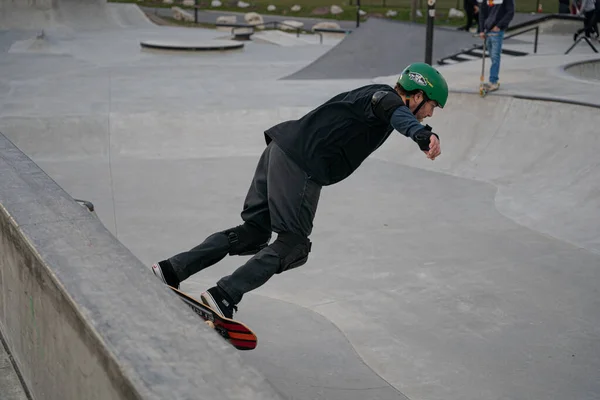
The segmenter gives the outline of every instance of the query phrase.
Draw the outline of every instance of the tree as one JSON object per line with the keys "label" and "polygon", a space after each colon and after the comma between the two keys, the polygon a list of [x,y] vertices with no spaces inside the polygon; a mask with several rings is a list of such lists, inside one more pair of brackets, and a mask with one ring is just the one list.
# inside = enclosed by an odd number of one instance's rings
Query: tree
{"label": "tree", "polygon": [[411,0],[411,7],[410,18],[411,22],[416,22],[417,14],[416,14],[418,7],[419,0]]}

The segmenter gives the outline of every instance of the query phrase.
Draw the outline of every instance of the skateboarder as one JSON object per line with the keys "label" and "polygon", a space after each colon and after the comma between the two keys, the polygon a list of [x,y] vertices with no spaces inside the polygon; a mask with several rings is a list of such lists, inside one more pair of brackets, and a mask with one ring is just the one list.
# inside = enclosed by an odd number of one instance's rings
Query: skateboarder
{"label": "skateboarder", "polygon": [[[432,128],[421,124],[421,120],[432,116],[436,107],[444,108],[448,95],[447,83],[441,74],[428,64],[414,63],[404,69],[395,86],[373,84],[357,88],[337,95],[299,119],[283,122],[270,128],[264,132],[267,145],[259,160],[241,212],[242,224],[210,235],[202,243],[188,251],[177,254],[152,266],[154,274],[166,284],[178,288],[180,283],[192,275],[220,261],[227,255],[254,255],[246,263],[201,294],[201,300],[224,317],[231,318],[244,294],[264,285],[272,276],[306,264],[312,243],[309,239],[322,187],[340,182],[354,172],[367,157],[384,143],[394,129],[414,141],[430,160],[434,160],[441,154],[438,134],[432,133]],[[277,239],[269,244],[272,233],[277,233]]]}

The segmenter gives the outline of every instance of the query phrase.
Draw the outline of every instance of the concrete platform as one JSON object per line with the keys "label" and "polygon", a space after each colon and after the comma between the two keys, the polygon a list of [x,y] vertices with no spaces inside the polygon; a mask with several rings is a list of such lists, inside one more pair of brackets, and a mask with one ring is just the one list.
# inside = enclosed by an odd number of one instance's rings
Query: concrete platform
{"label": "concrete platform", "polygon": [[244,47],[244,43],[236,41],[224,40],[198,41],[189,41],[185,42],[181,41],[155,40],[151,41],[145,41],[139,42],[142,48],[162,50],[185,51],[223,51],[240,49]]}
{"label": "concrete platform", "polygon": [[[563,43],[544,41],[543,54],[502,60],[501,90],[481,100],[476,94],[481,64],[475,61],[440,68],[453,90],[447,107],[428,122],[441,137],[442,157],[431,163],[410,140],[394,134],[350,179],[323,191],[312,238],[314,246],[307,265],[277,277],[244,298],[236,317],[256,330],[260,340],[257,350],[240,354],[236,366],[249,365],[280,397],[302,400],[376,400],[600,399],[600,348],[596,342],[600,331],[597,289],[600,279],[599,182],[599,84],[568,75],[563,66],[595,59],[583,50],[565,56]],[[182,310],[189,325],[195,315],[151,284],[151,263],[194,246],[212,232],[238,224],[243,200],[264,142],[263,131],[277,122],[298,117],[342,90],[374,82],[394,83],[397,74],[357,79],[286,79],[333,48],[333,42],[280,45],[259,41],[246,42],[244,51],[217,52],[208,57],[140,51],[139,41],[196,37],[212,41],[224,33],[204,29],[150,28],[145,25],[94,31],[48,31],[46,52],[22,44],[36,35],[14,31],[1,37],[0,130],[71,196],[92,201],[103,224],[149,271],[98,269],[94,273],[108,281],[121,280],[139,289],[139,294],[163,299],[140,321],[163,321],[160,310]],[[206,378],[178,386],[181,390],[210,381],[211,374],[228,374],[221,364],[194,363],[193,355],[202,350],[179,338],[173,353],[191,346],[193,350],[178,363],[165,346],[164,358],[127,370],[141,375],[193,365]],[[229,257],[183,282],[183,289],[196,296],[244,262],[245,257]],[[98,317],[129,320],[119,307],[139,300],[110,292]],[[102,297],[104,292],[90,282],[62,272],[56,276],[81,295]],[[96,331],[114,341],[125,336],[118,325],[100,324]],[[147,398],[157,398],[171,389],[159,380],[148,386]],[[161,328],[143,340],[164,339]],[[43,228],[57,220],[50,218],[37,224]],[[239,389],[248,381],[236,380]]]}

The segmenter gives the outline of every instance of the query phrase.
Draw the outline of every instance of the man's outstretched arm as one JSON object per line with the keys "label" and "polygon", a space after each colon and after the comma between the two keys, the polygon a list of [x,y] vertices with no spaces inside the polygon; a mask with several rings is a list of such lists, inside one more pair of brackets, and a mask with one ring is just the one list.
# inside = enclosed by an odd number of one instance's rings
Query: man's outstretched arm
{"label": "man's outstretched arm", "polygon": [[396,130],[404,135],[413,139],[419,146],[422,151],[432,160],[441,154],[439,139],[439,136],[432,131],[429,125],[424,126],[418,122],[418,121],[407,106],[400,106],[393,112],[391,119],[391,124]]}
{"label": "man's outstretched arm", "polygon": [[431,127],[422,125],[416,118],[398,95],[390,92],[378,92],[373,95],[372,102],[373,111],[377,117],[391,124],[393,128],[402,134],[414,140],[419,146],[422,151],[432,160],[441,154],[439,140],[439,136],[431,131]]}

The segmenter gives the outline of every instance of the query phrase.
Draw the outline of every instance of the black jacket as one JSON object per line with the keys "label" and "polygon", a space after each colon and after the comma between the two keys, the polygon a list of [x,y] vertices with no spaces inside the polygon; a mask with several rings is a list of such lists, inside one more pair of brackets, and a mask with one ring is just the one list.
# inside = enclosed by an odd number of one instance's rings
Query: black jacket
{"label": "black jacket", "polygon": [[331,185],[344,179],[354,172],[369,155],[384,143],[394,129],[389,122],[375,115],[372,108],[372,98],[374,93],[378,91],[396,92],[390,85],[372,84],[339,94],[299,119],[283,122],[265,131],[265,137],[267,144],[272,140],[295,162],[310,175],[313,180],[322,185]]}

